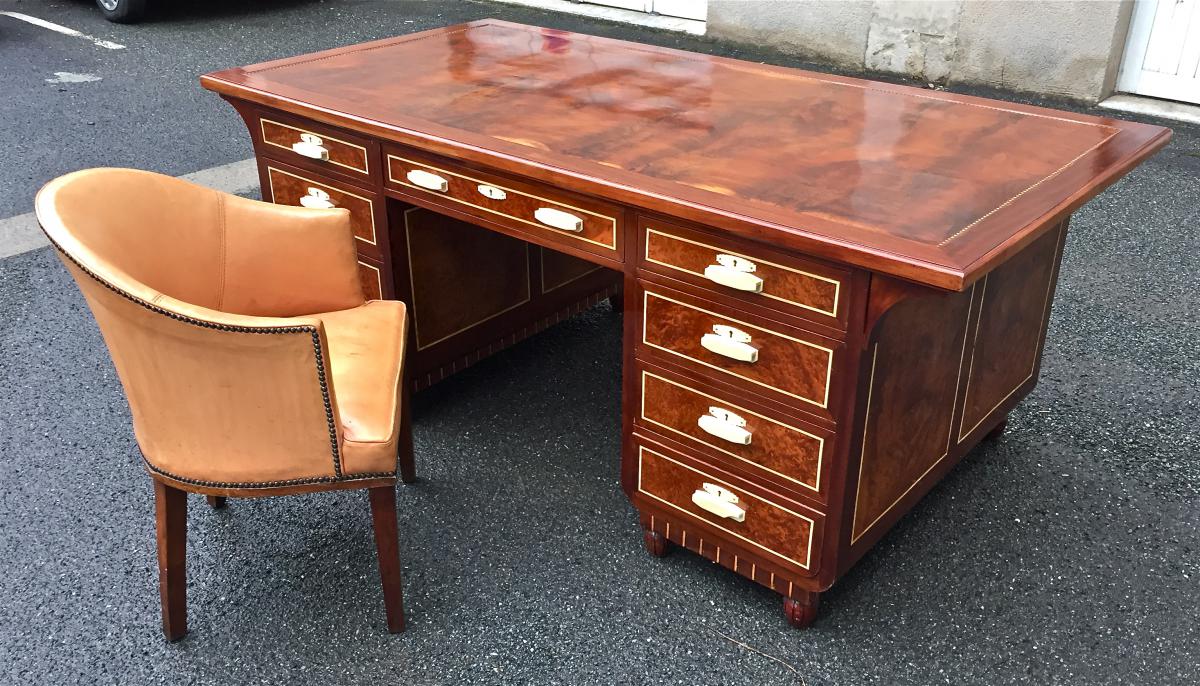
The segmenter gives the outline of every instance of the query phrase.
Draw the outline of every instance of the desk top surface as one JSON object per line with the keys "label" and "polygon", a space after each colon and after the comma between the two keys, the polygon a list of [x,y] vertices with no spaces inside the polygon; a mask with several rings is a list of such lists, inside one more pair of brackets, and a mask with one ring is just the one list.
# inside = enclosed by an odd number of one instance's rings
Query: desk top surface
{"label": "desk top surface", "polygon": [[201,83],[212,90],[389,139],[697,221],[770,243],[801,250],[944,288],[962,289],[1168,142],[1170,130],[1160,127],[876,82],[826,75],[493,20],[485,20],[205,75]]}

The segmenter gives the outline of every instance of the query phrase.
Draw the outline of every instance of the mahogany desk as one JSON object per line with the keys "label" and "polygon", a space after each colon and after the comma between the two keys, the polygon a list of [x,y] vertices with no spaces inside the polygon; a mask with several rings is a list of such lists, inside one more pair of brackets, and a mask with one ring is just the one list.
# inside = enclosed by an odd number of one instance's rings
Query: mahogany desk
{"label": "mahogany desk", "polygon": [[1069,214],[1168,142],[1168,129],[958,95],[812,73],[491,20],[486,20],[205,75],[200,82],[232,103],[250,128],[266,198],[279,203],[347,207],[357,232],[364,288],[370,296],[405,299],[413,316],[412,387],[417,390],[592,303],[623,290],[624,360],[622,485],[638,511],[651,554],[682,546],[783,594],[786,617],[799,627],[814,619],[819,593],[828,588],[979,441],[1003,431],[1006,415],[1035,385]]}

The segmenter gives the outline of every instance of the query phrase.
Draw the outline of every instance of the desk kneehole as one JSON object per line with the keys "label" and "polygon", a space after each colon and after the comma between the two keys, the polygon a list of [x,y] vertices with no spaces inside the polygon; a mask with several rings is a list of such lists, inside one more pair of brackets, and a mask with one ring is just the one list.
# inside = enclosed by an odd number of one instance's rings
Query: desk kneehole
{"label": "desk kneehole", "polygon": [[398,191],[483,220],[496,223],[524,234],[531,234],[599,254],[612,255],[619,252],[621,210],[617,207],[591,199],[567,194],[562,191],[458,166],[444,160],[432,160],[415,151],[393,151],[386,155],[387,184]]}
{"label": "desk kneehole", "polygon": [[723,478],[713,470],[691,465],[657,450],[638,446],[638,495],[655,507],[697,525],[696,530],[717,532],[716,536],[749,553],[763,555],[803,574],[815,572],[815,536],[822,515],[798,505],[784,505],[750,493]]}

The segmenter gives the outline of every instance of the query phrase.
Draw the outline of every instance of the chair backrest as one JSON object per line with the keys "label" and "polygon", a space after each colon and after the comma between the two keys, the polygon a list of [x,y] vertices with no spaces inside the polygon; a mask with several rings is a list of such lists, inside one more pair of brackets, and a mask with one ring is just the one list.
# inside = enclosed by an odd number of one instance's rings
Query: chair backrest
{"label": "chair backrest", "polygon": [[[340,433],[321,320],[310,317],[269,318],[219,311],[222,302],[252,309],[253,296],[228,292],[225,223],[230,221],[230,209],[254,212],[257,203],[156,174],[122,169],[99,169],[73,173],[50,182],[37,196],[37,217],[84,295],[102,332],[129,401],[138,443],[151,470],[181,482],[214,487],[239,488],[330,480],[339,476]],[[236,290],[253,290],[249,281]]]}

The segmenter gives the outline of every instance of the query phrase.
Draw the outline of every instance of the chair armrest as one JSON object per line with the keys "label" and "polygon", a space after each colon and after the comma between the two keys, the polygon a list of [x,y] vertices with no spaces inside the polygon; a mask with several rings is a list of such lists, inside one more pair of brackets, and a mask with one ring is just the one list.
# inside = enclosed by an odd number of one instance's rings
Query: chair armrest
{"label": "chair armrest", "polygon": [[343,209],[312,209],[271,204],[223,194],[224,248],[224,284],[218,306],[222,311],[255,316],[286,317],[353,308],[364,303],[357,261],[357,249],[351,228],[349,212]]}
{"label": "chair armrest", "polygon": [[248,487],[335,480],[341,476],[341,422],[330,367],[329,348],[323,324],[318,317],[260,317],[223,313],[158,294],[144,304],[104,289],[97,314],[130,403],[138,442],[150,468],[175,479],[225,487]]}

